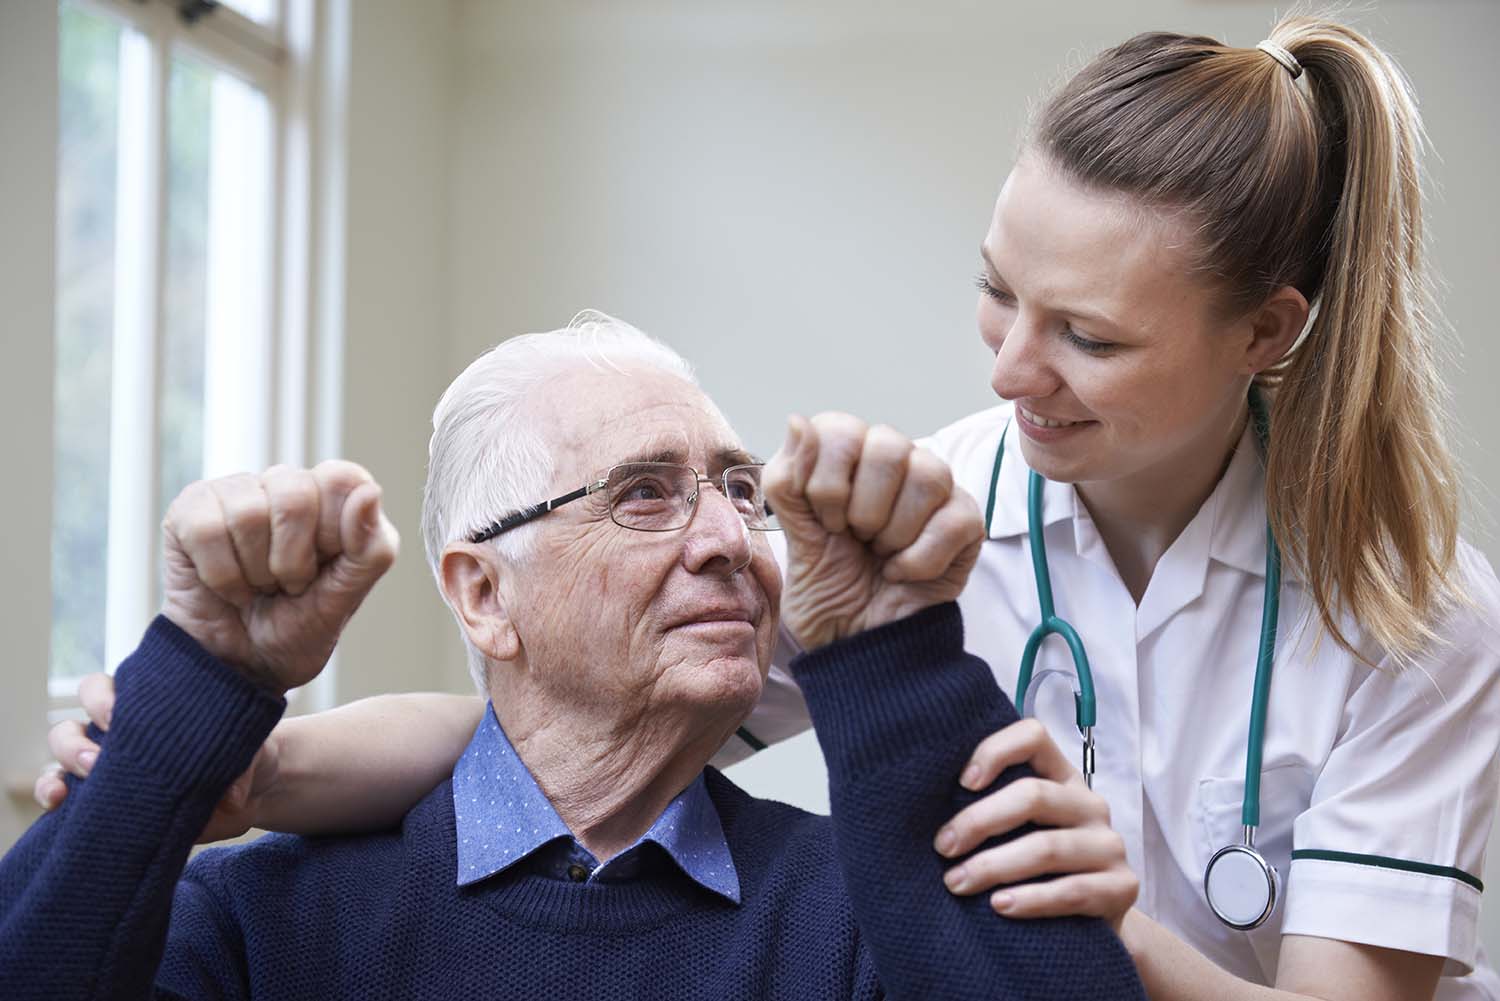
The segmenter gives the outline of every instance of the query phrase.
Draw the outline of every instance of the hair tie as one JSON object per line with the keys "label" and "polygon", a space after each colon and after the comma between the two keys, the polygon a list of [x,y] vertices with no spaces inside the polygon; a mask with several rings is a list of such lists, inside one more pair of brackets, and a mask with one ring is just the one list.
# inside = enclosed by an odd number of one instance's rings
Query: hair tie
{"label": "hair tie", "polygon": [[1297,59],[1285,48],[1269,40],[1264,40],[1255,47],[1273,58],[1289,72],[1294,80],[1302,74],[1303,68]]}

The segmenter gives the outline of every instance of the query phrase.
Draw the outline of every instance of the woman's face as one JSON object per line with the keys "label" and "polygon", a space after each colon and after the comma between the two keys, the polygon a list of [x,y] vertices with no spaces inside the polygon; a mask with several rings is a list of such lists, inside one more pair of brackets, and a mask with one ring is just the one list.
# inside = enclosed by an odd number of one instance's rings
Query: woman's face
{"label": "woman's face", "polygon": [[996,355],[991,383],[997,395],[1014,402],[1026,463],[1051,480],[1074,482],[1132,479],[1147,484],[1204,463],[1221,462],[1241,417],[1250,374],[1245,365],[1249,326],[1217,317],[1214,290],[1189,272],[1192,229],[1182,218],[1135,204],[1125,196],[1081,188],[1035,154],[1024,155],[1004,184],[982,250],[978,323],[982,338]]}

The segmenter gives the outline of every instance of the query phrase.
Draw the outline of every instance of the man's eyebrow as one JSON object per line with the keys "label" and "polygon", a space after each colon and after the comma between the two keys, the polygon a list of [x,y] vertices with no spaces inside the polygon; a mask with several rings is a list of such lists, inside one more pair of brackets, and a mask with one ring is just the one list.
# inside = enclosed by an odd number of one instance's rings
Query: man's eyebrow
{"label": "man's eyebrow", "polygon": [[[678,446],[649,446],[620,460],[621,464],[641,462],[687,464],[685,450]],[[716,449],[711,456],[711,468],[708,472],[721,470],[734,466],[761,463],[760,459],[738,446],[727,446]]]}
{"label": "man's eyebrow", "polygon": [[644,448],[620,460],[621,464],[626,463],[670,463],[685,464],[685,451],[679,446],[657,446],[653,445]]}
{"label": "man's eyebrow", "polygon": [[733,466],[759,464],[763,461],[742,448],[736,447],[722,448],[715,452],[713,459],[717,469],[725,469]]}

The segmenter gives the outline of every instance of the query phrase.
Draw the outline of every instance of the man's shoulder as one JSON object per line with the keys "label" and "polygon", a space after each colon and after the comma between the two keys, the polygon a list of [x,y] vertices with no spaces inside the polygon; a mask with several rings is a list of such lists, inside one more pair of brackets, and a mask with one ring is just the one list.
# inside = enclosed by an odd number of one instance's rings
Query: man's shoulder
{"label": "man's shoulder", "polygon": [[830,860],[834,857],[830,819],[782,802],[754,797],[712,766],[705,770],[707,788],[718,811],[725,835],[737,863],[783,866],[788,858],[803,855],[810,860]]}
{"label": "man's shoulder", "polygon": [[446,851],[452,856],[452,807],[451,784],[447,779],[420,801],[397,826],[369,832],[312,836],[269,832],[249,842],[205,848],[191,860],[184,874],[185,879],[205,885],[212,893],[230,895],[247,890],[258,893],[269,887],[326,887],[347,882],[373,887],[409,873],[413,867],[435,866]]}

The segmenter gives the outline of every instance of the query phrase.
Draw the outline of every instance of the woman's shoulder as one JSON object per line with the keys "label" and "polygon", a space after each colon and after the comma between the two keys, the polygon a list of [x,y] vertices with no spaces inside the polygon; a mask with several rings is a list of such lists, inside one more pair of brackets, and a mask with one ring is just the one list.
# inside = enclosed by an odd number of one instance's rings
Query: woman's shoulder
{"label": "woman's shoulder", "polygon": [[1435,695],[1440,703],[1454,698],[1482,698],[1500,707],[1500,582],[1484,553],[1460,538],[1448,576],[1451,594],[1428,623],[1428,640],[1408,658],[1400,658],[1381,648],[1353,614],[1346,611],[1342,617],[1346,634],[1376,668],[1357,666],[1354,673],[1355,688],[1378,677],[1382,682],[1376,687],[1385,687],[1424,697]]}
{"label": "woman's shoulder", "polygon": [[1500,582],[1490,562],[1480,550],[1465,540],[1459,539],[1456,545],[1454,562],[1450,577],[1455,599],[1440,620],[1437,629],[1440,637],[1459,644],[1483,646],[1494,658],[1500,658]]}

